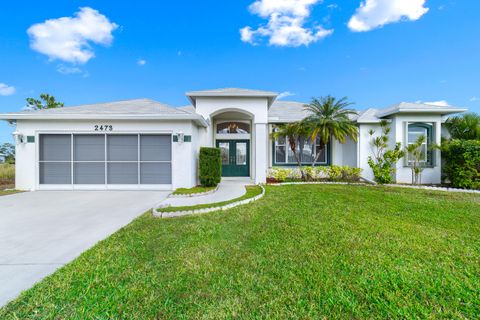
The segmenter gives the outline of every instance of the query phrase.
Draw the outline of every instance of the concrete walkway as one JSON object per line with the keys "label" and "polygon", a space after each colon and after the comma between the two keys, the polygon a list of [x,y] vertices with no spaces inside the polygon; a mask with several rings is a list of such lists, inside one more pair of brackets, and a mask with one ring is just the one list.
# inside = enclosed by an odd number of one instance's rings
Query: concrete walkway
{"label": "concrete walkway", "polygon": [[42,191],[15,194],[0,197],[0,307],[7,302],[15,297],[22,291],[29,288],[35,283],[65,264],[71,261],[83,252],[127,224],[163,199],[167,197],[168,192],[163,191]]}
{"label": "concrete walkway", "polygon": [[164,205],[169,206],[192,206],[201,204],[205,204],[221,202],[231,200],[243,196],[246,192],[245,186],[254,184],[253,180],[247,179],[229,179],[223,178],[221,182],[217,191],[211,194],[196,197],[180,198],[168,198],[159,204],[162,206]]}

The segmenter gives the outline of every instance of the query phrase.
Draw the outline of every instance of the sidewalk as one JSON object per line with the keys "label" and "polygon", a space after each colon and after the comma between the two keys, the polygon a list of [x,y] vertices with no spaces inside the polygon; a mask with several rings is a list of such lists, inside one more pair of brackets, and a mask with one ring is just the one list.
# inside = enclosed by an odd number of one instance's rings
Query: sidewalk
{"label": "sidewalk", "polygon": [[218,190],[214,193],[202,196],[195,197],[181,198],[168,198],[161,202],[160,205],[173,206],[192,206],[201,204],[205,204],[221,202],[226,201],[237,198],[243,196],[246,192],[245,186],[254,184],[253,180],[247,179],[240,179],[236,180],[223,178],[219,185]]}

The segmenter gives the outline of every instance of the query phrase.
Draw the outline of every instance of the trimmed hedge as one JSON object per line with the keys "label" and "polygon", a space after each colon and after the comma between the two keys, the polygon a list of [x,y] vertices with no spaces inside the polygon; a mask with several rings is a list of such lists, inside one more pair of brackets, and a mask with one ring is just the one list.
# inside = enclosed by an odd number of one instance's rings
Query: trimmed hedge
{"label": "trimmed hedge", "polygon": [[451,140],[442,146],[443,156],[445,160],[444,172],[451,183],[453,187],[467,189],[475,189],[480,190],[480,141],[474,140]]}
{"label": "trimmed hedge", "polygon": [[[354,167],[330,165],[332,166],[318,166],[314,167],[306,166],[303,169],[309,181],[323,181],[346,182],[357,182],[360,180],[362,169]],[[292,168],[272,167],[267,174],[267,181],[271,183],[301,181],[301,174],[299,168]]]}
{"label": "trimmed hedge", "polygon": [[199,163],[199,177],[201,185],[205,187],[215,187],[220,183],[221,179],[221,156],[220,149],[216,148],[202,147],[200,148]]}

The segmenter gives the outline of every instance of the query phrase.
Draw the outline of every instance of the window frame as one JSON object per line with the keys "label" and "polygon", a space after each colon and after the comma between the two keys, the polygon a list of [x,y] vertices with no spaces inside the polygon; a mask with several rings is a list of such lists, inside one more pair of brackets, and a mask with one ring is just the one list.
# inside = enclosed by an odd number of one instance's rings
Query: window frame
{"label": "window frame", "polygon": [[[272,139],[272,166],[286,167],[291,166],[296,166],[299,164],[295,161],[290,163],[288,160],[289,155],[288,155],[290,148],[288,142],[288,137],[285,137],[285,143],[278,145],[276,139]],[[325,161],[319,161],[314,164],[317,166],[330,166],[331,143],[329,141],[325,146]],[[285,162],[277,162],[276,155],[276,146],[282,147],[280,146],[285,146]],[[314,149],[314,154],[316,155],[318,145],[317,141],[312,145]],[[313,164],[313,162],[301,162],[302,165],[308,166]]]}
{"label": "window frame", "polygon": [[[406,146],[410,146],[412,144],[416,141],[410,141],[410,136],[409,138],[411,128],[418,128],[422,129],[426,131],[426,141],[424,142],[425,146],[425,161],[420,161],[420,166],[425,167],[434,167],[435,165],[434,151],[429,149],[434,141],[433,137],[434,125],[433,123],[413,122],[407,122],[406,127],[405,138]],[[412,167],[412,162],[408,153],[405,156],[405,167]]]}

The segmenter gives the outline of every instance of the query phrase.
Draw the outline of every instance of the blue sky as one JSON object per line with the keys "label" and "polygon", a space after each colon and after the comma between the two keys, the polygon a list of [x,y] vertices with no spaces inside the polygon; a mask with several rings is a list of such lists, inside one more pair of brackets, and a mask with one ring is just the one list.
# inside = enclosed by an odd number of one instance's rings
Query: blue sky
{"label": "blue sky", "polygon": [[[146,97],[176,106],[188,104],[184,91],[225,87],[244,87],[291,93],[286,99],[307,102],[311,97],[332,94],[339,97],[348,96],[358,109],[387,106],[400,101],[446,101],[452,105],[465,107],[480,113],[480,20],[477,16],[480,9],[479,1],[429,0],[357,0],[351,1],[327,0],[157,1],[137,1],[119,5],[114,2],[85,1],[9,1],[3,4],[0,13],[0,113],[22,110],[26,97],[36,97],[41,93],[50,93],[67,105],[74,105]],[[0,125],[0,142],[11,141],[12,128],[3,121]]]}

